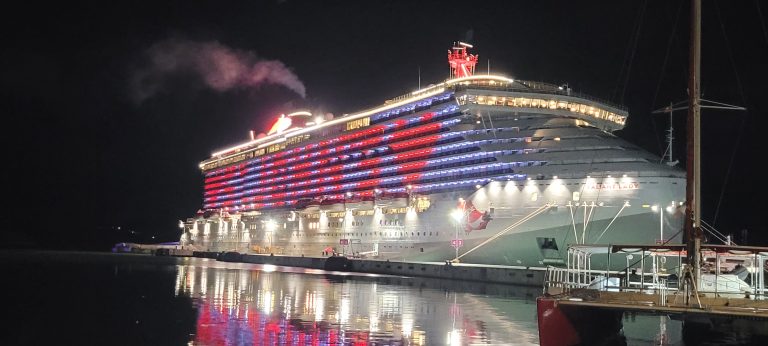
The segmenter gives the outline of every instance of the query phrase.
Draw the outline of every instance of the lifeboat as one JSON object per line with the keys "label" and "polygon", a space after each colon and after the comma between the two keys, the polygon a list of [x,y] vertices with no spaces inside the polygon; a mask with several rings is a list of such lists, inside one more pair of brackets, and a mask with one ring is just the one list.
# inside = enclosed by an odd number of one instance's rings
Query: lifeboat
{"label": "lifeboat", "polygon": [[372,210],[375,205],[373,196],[364,196],[366,197],[349,198],[345,200],[345,208],[353,210]]}
{"label": "lifeboat", "polygon": [[318,212],[320,209],[320,203],[319,201],[312,198],[304,198],[298,200],[296,206],[297,209],[306,212],[310,213],[313,212]]}
{"label": "lifeboat", "polygon": [[319,205],[319,210],[329,212],[344,211],[345,209],[345,204],[343,200],[337,199],[330,199],[326,200],[323,200]]}
{"label": "lifeboat", "polygon": [[408,199],[409,197],[407,193],[403,192],[404,193],[385,193],[381,195],[376,198],[375,203],[377,207],[390,208],[403,208],[408,206]]}

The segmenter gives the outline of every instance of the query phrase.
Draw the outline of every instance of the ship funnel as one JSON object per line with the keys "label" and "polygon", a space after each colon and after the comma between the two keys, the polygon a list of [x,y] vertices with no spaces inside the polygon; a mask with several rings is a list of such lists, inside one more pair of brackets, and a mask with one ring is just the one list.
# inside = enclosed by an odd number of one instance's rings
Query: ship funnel
{"label": "ship funnel", "polygon": [[468,49],[473,47],[472,45],[464,42],[456,42],[450,51],[448,51],[448,59],[452,74],[452,78],[468,77],[473,75],[475,70],[475,66],[478,60],[478,55],[468,53]]}

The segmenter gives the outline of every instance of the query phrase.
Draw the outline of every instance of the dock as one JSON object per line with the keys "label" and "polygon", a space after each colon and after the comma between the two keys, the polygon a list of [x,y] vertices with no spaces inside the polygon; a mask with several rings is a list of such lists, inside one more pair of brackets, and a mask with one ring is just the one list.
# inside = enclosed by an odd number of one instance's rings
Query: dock
{"label": "dock", "polygon": [[[702,260],[708,265],[695,276],[690,275],[692,268],[682,262],[682,258],[687,257],[685,244],[663,245],[586,245],[569,247],[567,268],[550,267],[545,275],[544,294],[537,299],[538,320],[541,345],[569,345],[597,343],[613,334],[620,333],[622,316],[629,314],[659,315],[685,321],[688,325],[696,324],[703,325],[705,329],[737,325],[762,338],[768,338],[768,291],[766,287],[765,263],[768,256],[768,248],[725,245],[701,245]],[[622,271],[615,272],[590,267],[591,257],[602,255],[625,255],[635,261]],[[685,280],[692,277],[698,278],[697,282]],[[671,264],[672,268],[665,268],[661,263]]]}
{"label": "dock", "polygon": [[136,244],[129,244],[124,252],[129,252],[163,256],[207,258],[227,262],[262,264],[354,273],[416,277],[470,281],[542,288],[548,268],[542,267],[509,266],[499,265],[443,262],[420,262],[385,260],[366,258],[350,258],[342,256],[313,257],[307,256],[290,256],[274,254],[250,254],[235,252],[224,252],[194,251],[178,246],[160,246]]}
{"label": "dock", "polygon": [[[539,267],[507,266],[461,263],[439,262],[414,262],[370,259],[350,258],[340,256],[320,257],[300,257],[277,255],[251,254],[226,253],[218,259],[224,261],[273,265],[359,273],[432,278],[443,279],[473,281],[501,284],[542,287],[547,268]],[[196,254],[200,256],[204,254]]]}

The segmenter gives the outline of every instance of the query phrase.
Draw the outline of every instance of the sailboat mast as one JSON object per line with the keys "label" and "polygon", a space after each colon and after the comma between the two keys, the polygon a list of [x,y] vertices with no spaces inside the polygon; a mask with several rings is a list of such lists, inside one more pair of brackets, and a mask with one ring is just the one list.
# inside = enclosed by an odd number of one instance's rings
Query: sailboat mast
{"label": "sailboat mast", "polygon": [[698,282],[700,263],[700,248],[702,235],[700,226],[701,222],[700,181],[701,183],[700,156],[701,145],[700,138],[700,89],[701,35],[701,0],[691,0],[691,28],[689,61],[689,103],[687,121],[687,155],[686,214],[685,226],[688,263],[693,267],[693,282]]}

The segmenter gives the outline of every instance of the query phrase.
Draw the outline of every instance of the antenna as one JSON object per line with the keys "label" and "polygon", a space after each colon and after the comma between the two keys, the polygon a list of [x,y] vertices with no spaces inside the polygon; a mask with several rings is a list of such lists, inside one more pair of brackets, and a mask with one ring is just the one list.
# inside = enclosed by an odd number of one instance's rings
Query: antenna
{"label": "antenna", "polygon": [[673,129],[674,131],[673,122],[673,111],[688,109],[687,100],[686,100],[673,103],[671,101],[670,105],[653,111],[652,114],[669,113],[670,121],[667,137],[667,147],[665,151],[662,155],[662,163],[665,157],[668,157],[666,164],[670,166],[675,166],[680,161],[673,161]]}
{"label": "antenna", "polygon": [[[667,147],[665,151],[662,155],[662,160],[663,162],[665,157],[667,160],[666,164],[670,166],[678,165],[679,161],[673,159],[673,143],[674,137],[673,133],[674,129],[673,125],[673,112],[680,110],[688,110],[688,100],[684,100],[678,102],[672,103],[668,106],[652,111],[653,114],[669,113],[669,120],[670,122],[666,137],[667,141]],[[711,109],[734,110],[746,111],[746,107],[737,106],[710,100],[699,98],[699,108],[704,109]]]}
{"label": "antenna", "polygon": [[420,66],[418,66],[418,86],[417,90],[420,90],[421,88],[421,83],[420,70]]}
{"label": "antenna", "polygon": [[670,102],[670,108],[669,117],[670,115],[668,134],[667,133],[668,150],[667,148],[668,154],[668,160],[667,165],[673,166],[678,163],[673,160],[673,142],[674,138],[673,134],[674,128],[674,123],[672,105]]}

